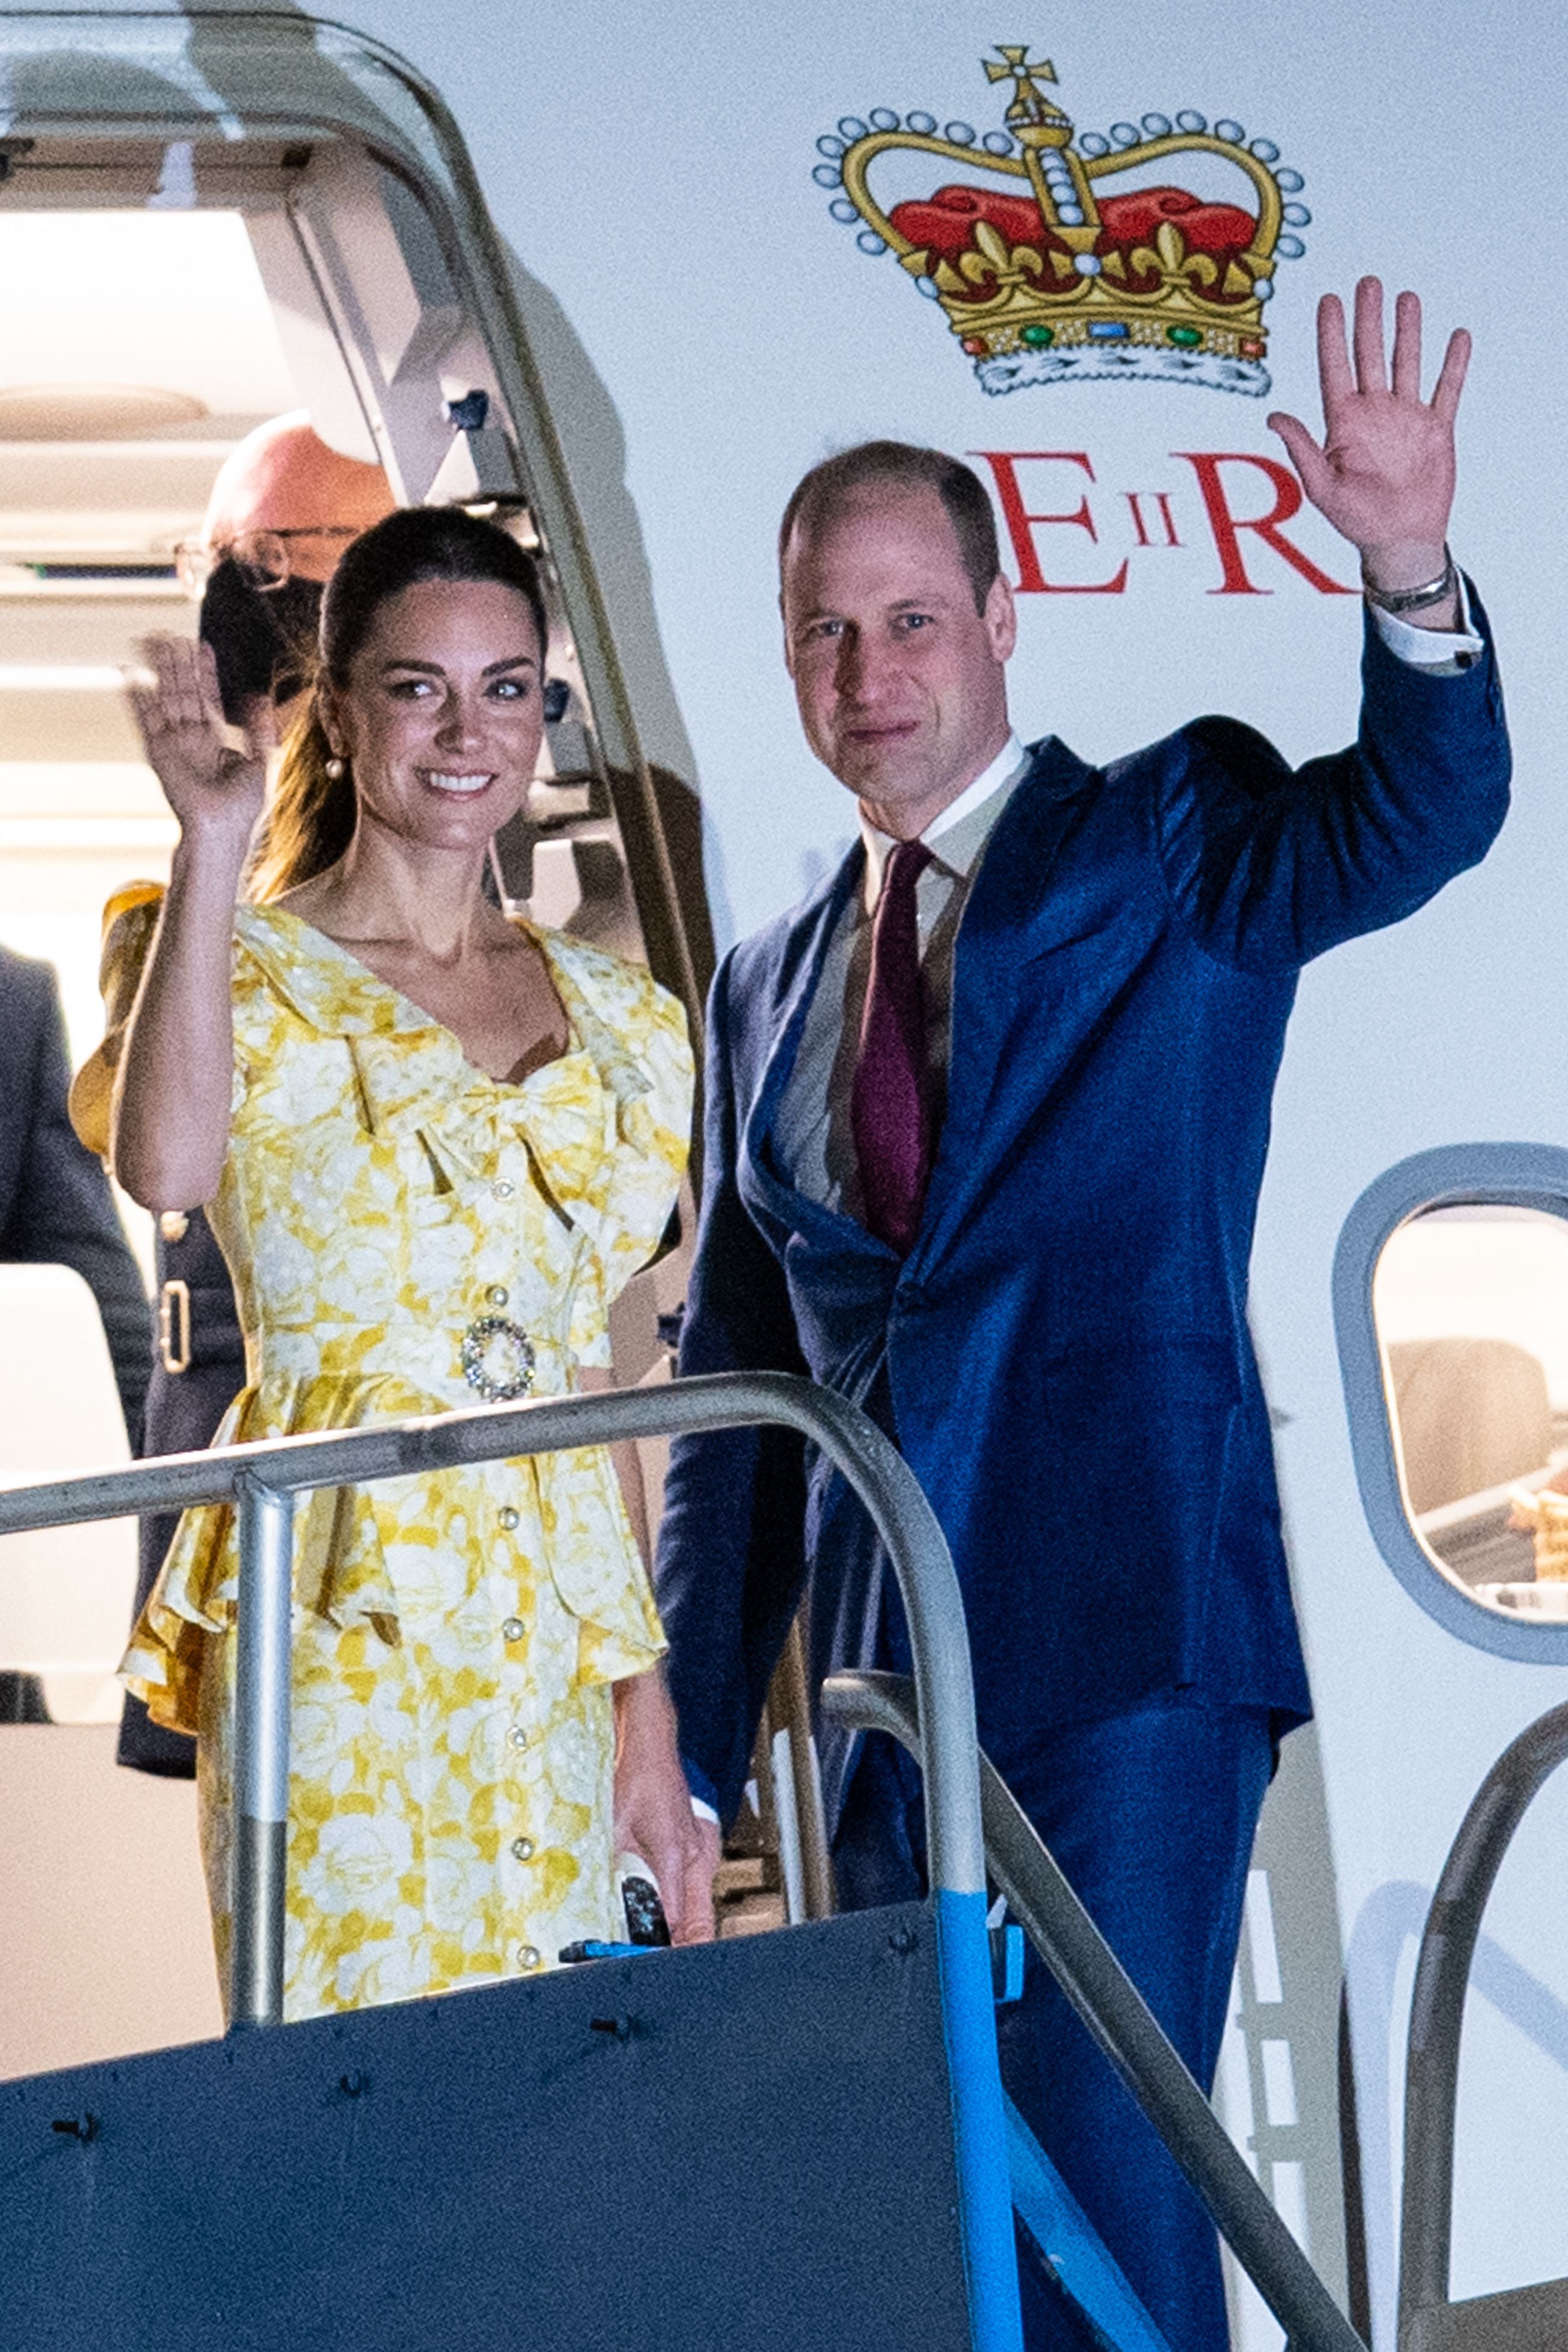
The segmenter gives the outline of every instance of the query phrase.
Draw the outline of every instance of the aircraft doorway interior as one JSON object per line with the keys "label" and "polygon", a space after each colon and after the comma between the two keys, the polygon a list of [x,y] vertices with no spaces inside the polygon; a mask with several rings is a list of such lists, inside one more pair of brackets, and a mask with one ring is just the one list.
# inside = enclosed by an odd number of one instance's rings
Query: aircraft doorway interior
{"label": "aircraft doorway interior", "polygon": [[[198,539],[215,477],[235,446],[264,420],[301,412],[330,448],[384,467],[399,503],[458,503],[499,520],[539,555],[551,612],[546,741],[530,807],[496,842],[497,891],[510,906],[649,963],[700,1028],[707,930],[697,861],[687,858],[679,892],[656,796],[542,387],[516,311],[508,268],[456,131],[435,95],[370,42],[306,19],[263,14],[213,16],[42,15],[0,23],[0,68],[8,106],[0,138],[0,268],[7,326],[0,353],[0,941],[58,968],[74,1064],[100,1041],[99,932],[105,900],[132,880],[165,880],[175,831],[125,706],[122,672],[148,632],[196,633],[197,604],[182,583],[179,549]],[[99,1605],[65,1647],[50,1633],[58,1714],[79,1721],[118,1713],[110,1675],[123,1637],[130,1569],[105,1567]],[[74,1318],[31,1291],[5,1310],[26,1318],[25,1352],[40,1397],[85,1380],[115,1422],[108,1355],[66,1363]],[[622,1294],[612,1323],[621,1377],[635,1381],[665,1368],[658,1318],[682,1296],[685,1255],[678,1251]],[[13,1430],[0,1476],[61,1475],[106,1459],[101,1433],[84,1454],[34,1458]],[[18,1631],[0,1615],[0,1667],[44,1670],[49,1663]],[[152,1220],[121,1202],[132,1244],[152,1276]],[[88,1412],[74,1425],[101,1433],[105,1414]]]}
{"label": "aircraft doorway interior", "polygon": [[237,211],[20,210],[0,210],[0,260],[12,326],[0,363],[0,610],[5,614],[0,684],[0,938],[59,970],[74,1062],[82,1059],[102,1032],[97,979],[100,914],[110,893],[133,877],[164,880],[175,831],[125,707],[121,674],[138,638],[153,630],[195,634],[195,610],[176,577],[174,547],[197,536],[215,475],[236,443],[258,422],[300,405],[241,215]]}
{"label": "aircraft doorway interior", "polygon": [[[176,576],[175,548],[197,536],[214,477],[236,443],[267,417],[303,410],[328,444],[357,457],[381,457],[404,494],[459,497],[515,518],[513,526],[537,545],[538,527],[514,485],[481,501],[469,442],[501,443],[489,424],[466,434],[445,423],[444,470],[394,463],[400,436],[383,420],[374,436],[321,363],[342,356],[325,340],[300,360],[298,318],[269,298],[257,250],[275,268],[287,223],[238,209],[37,209],[21,205],[17,173],[0,195],[0,254],[11,326],[0,368],[0,597],[6,619],[0,668],[0,839],[7,854],[0,937],[60,965],[73,1045],[79,1055],[95,1038],[98,916],[109,890],[134,875],[163,879],[174,831],[123,706],[121,668],[149,629],[195,630],[195,614]],[[553,712],[531,821],[503,846],[507,895],[637,954],[643,946],[577,656],[557,593],[552,635]],[[592,921],[582,921],[582,867],[595,877]],[[469,387],[470,416],[494,396]]]}

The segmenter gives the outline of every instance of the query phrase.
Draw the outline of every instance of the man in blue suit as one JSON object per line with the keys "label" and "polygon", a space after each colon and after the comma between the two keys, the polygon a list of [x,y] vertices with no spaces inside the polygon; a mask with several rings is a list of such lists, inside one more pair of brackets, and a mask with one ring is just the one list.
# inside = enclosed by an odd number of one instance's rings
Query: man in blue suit
{"label": "man in blue suit", "polygon": [[[1391,372],[1384,364],[1381,288],[1358,288],[1352,355],[1333,299],[1320,312],[1324,444],[1291,417],[1273,418],[1313,502],[1361,551],[1368,608],[1358,742],[1298,771],[1238,722],[1211,717],[1099,772],[1050,738],[1026,752],[1009,728],[1004,675],[1016,628],[987,499],[972,473],[938,453],[873,443],[818,467],[794,495],[780,535],[785,651],[808,740],[859,802],[864,842],[810,900],[730,953],[713,984],[707,1082],[706,1186],[680,1370],[804,1370],[865,1405],[895,1436],[942,1520],[965,1594],[982,1739],[1205,2086],[1218,2057],[1252,1837],[1278,1736],[1310,1711],[1282,1548],[1268,1416],[1246,1320],[1246,1277],[1275,1079],[1300,967],[1338,941],[1401,919],[1484,854],[1504,816],[1510,755],[1485,625],[1447,553],[1454,431],[1468,339],[1453,338],[1430,404],[1420,397],[1419,304],[1401,295]],[[907,1634],[867,1520],[836,1475],[784,1433],[731,1433],[678,1444],[667,1489],[658,1587],[693,1796],[727,1815],[738,1802],[769,1674],[809,1575],[812,1669],[906,1660]],[[1177,2352],[1217,2352],[1227,2338],[1214,2235],[1163,2152],[1050,1985],[1037,1978],[1000,2024],[1008,2087]],[[856,1906],[918,1893],[923,1860],[917,1778],[887,1741],[826,1742],[823,1775],[841,1900]],[[1025,2281],[1030,2347],[1079,2340],[1041,2281]]]}

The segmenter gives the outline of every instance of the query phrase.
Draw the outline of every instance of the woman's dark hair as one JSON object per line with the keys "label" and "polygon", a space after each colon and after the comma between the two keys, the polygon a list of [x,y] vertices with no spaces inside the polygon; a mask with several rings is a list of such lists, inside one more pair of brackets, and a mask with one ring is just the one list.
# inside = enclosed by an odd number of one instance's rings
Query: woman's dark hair
{"label": "woman's dark hair", "polygon": [[248,879],[248,895],[256,901],[268,900],[333,865],[347,850],[357,819],[353,778],[327,773],[331,749],[321,714],[321,680],[342,689],[383,605],[407,588],[425,582],[496,583],[521,594],[534,621],[542,658],[547,641],[546,613],[538,569],[531,556],[498,525],[455,508],[416,507],[394,512],[350,542],[326,588],[321,608],[318,667],[306,711],[290,730]]}

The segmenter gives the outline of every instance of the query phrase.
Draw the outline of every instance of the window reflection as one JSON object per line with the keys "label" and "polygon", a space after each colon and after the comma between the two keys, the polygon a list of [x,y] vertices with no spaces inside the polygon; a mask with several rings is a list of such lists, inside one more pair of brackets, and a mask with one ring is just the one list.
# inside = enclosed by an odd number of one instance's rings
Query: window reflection
{"label": "window reflection", "polygon": [[1410,1220],[1391,1236],[1380,1257],[1373,1284],[1373,1308],[1405,1504],[1415,1532],[1436,1567],[1484,1607],[1568,1621],[1568,1221],[1539,1211],[1491,1203],[1432,1210]]}

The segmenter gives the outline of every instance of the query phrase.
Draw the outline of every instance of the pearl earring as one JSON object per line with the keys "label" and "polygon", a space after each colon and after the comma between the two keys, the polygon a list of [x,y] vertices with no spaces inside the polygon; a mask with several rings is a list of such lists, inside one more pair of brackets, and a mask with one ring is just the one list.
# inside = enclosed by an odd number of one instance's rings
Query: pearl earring
{"label": "pearl earring", "polygon": [[342,758],[333,755],[325,761],[325,773],[330,780],[335,782],[340,781],[346,772],[346,762]]}

